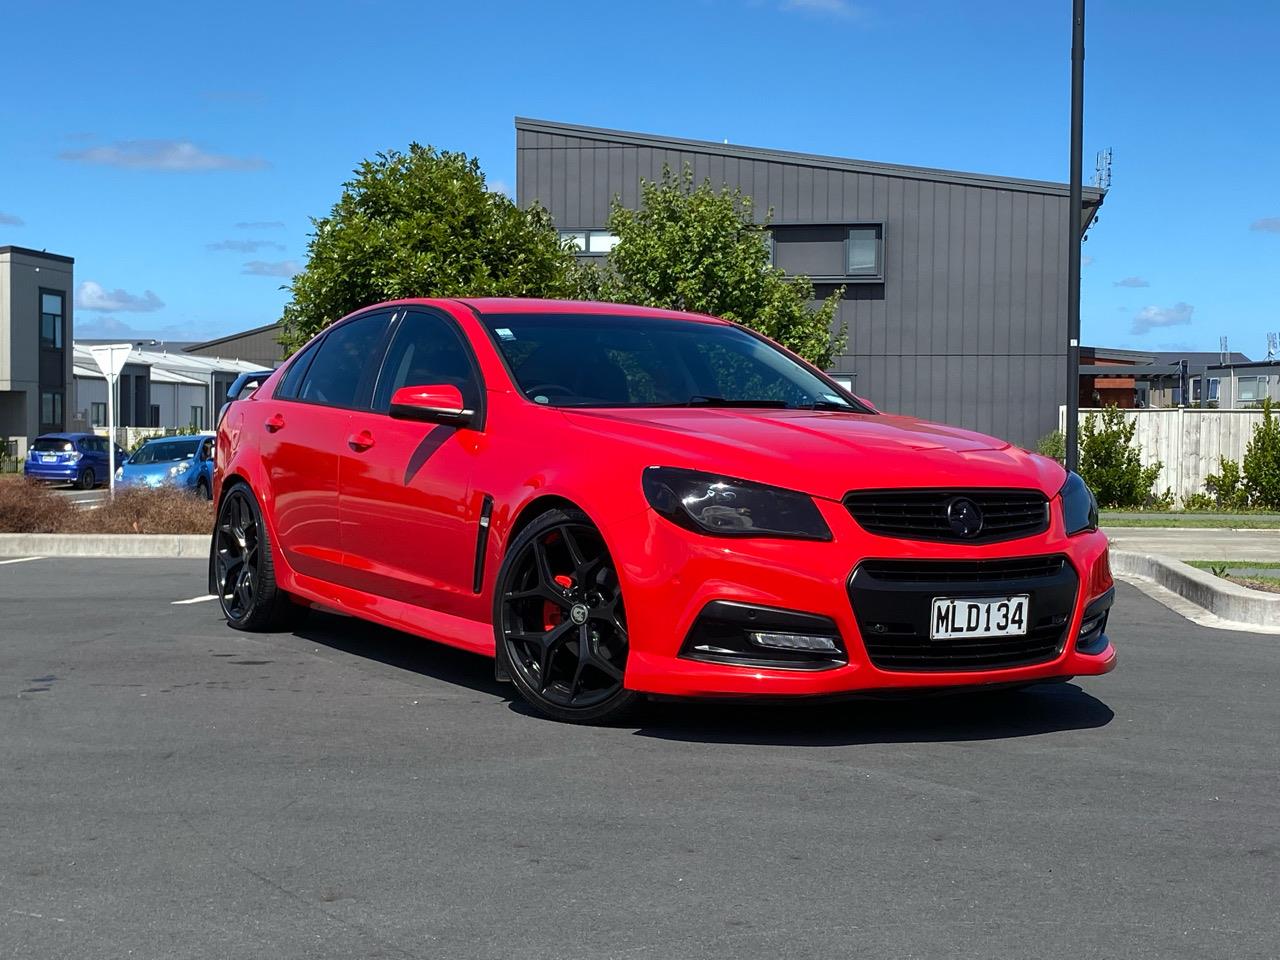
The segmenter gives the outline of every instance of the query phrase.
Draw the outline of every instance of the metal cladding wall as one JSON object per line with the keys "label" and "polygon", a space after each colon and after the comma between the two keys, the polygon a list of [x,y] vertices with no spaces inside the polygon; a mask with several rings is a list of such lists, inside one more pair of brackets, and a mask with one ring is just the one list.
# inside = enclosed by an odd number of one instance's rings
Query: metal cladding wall
{"label": "metal cladding wall", "polygon": [[[848,282],[841,308],[849,343],[832,372],[855,376],[855,389],[887,412],[899,412],[979,430],[1029,447],[1057,425],[1057,406],[1065,398],[1068,194],[1066,185],[870,163],[517,119],[517,193],[522,206],[537,201],[549,210],[561,229],[604,227],[615,195],[626,207],[638,204],[640,180],[660,178],[664,164],[678,171],[687,163],[697,179],[738,188],[752,198],[757,219],[779,225],[884,222],[884,277],[880,282]],[[1085,191],[1085,223],[1102,200],[1099,191]],[[835,285],[818,285],[818,295],[828,295]]]}

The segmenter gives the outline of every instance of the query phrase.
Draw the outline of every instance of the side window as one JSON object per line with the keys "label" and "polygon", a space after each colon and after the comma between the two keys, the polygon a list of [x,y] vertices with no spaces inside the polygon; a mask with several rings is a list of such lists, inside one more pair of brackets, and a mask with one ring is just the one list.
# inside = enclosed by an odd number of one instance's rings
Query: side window
{"label": "side window", "polygon": [[331,330],[320,344],[314,359],[304,375],[297,396],[301,400],[335,406],[352,407],[356,405],[372,365],[380,354],[380,346],[389,318],[386,313],[374,313],[345,323]]}
{"label": "side window", "polygon": [[467,408],[477,410],[480,402],[480,387],[469,351],[452,325],[436,315],[410,312],[402,321],[394,337],[380,375],[373,408],[384,412],[389,409],[392,395],[401,387],[446,384],[458,387]]}
{"label": "side window", "polygon": [[298,388],[302,378],[322,341],[318,340],[291,359],[288,369],[278,384],[273,396],[276,399],[293,399],[297,397]]}

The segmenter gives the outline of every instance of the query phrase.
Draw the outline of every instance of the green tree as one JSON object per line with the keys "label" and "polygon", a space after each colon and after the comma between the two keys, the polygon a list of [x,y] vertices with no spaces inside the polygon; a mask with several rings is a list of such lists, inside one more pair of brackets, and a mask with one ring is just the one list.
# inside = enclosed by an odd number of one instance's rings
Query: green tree
{"label": "green tree", "polygon": [[713,314],[742,324],[770,337],[820,368],[828,367],[845,342],[845,330],[834,323],[843,287],[815,307],[813,283],[806,277],[789,277],[771,264],[764,228],[754,223],[752,201],[739,191],[715,190],[708,179],[695,187],[689,166],[678,176],[665,167],[660,182],[642,181],[640,208],[631,211],[614,200],[607,227],[619,238],[605,265],[579,267],[576,289],[580,298],[629,303]]}
{"label": "green tree", "polygon": [[1097,414],[1089,414],[1080,428],[1079,453],[1080,474],[1093,491],[1100,505],[1104,507],[1145,507],[1154,500],[1153,487],[1163,464],[1157,463],[1147,467],[1142,466],[1139,448],[1132,442],[1137,422],[1129,420],[1115,405],[1103,409],[1100,420]]}
{"label": "green tree", "polygon": [[284,344],[294,350],[327,324],[360,307],[386,299],[425,296],[566,296],[572,294],[575,269],[572,253],[561,243],[549,215],[538,205],[522,211],[508,196],[488,190],[476,158],[413,143],[406,153],[391,151],[361,162],[328,216],[314,220],[306,267],[287,286],[293,297],[283,310]]}
{"label": "green tree", "polygon": [[1243,461],[1244,484],[1252,506],[1272,510],[1280,509],[1280,420],[1275,415],[1271,398],[1263,400],[1263,422],[1257,425],[1247,446]]}

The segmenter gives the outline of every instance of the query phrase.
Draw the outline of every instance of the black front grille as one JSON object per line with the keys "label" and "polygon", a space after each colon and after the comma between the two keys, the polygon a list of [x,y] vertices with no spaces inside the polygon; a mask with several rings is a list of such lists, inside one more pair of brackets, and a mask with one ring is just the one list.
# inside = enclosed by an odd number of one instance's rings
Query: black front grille
{"label": "black front grille", "polygon": [[[906,539],[951,541],[973,543],[990,543],[1033,535],[1048,529],[1048,499],[1039,491],[988,489],[967,490],[957,489],[853,491],[845,496],[844,504],[856,521],[870,533]],[[970,500],[982,514],[981,529],[970,535],[956,532],[948,515],[949,506],[957,499]]]}
{"label": "black front grille", "polygon": [[[872,663],[880,669],[895,671],[957,671],[998,669],[1047,662],[1062,653],[1079,583],[1074,569],[1061,554],[1050,556],[976,561],[870,560],[860,563],[849,580],[849,592],[862,640]],[[1028,631],[1025,636],[973,639],[931,640],[929,623],[933,598],[983,598],[1029,594]]]}

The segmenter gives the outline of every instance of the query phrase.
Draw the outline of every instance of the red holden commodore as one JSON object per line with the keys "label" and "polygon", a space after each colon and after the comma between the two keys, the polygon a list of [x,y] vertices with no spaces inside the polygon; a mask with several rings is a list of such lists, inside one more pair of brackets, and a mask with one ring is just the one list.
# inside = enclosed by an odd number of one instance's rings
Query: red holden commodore
{"label": "red holden commodore", "polygon": [[231,627],[268,630],[302,607],[321,606],[495,658],[497,672],[540,712],[569,722],[613,720],[644,695],[691,697],[797,697],[874,691],[1015,685],[1106,673],[1116,660],[1105,630],[1114,590],[1095,500],[1082,480],[1046,458],[973,432],[880,413],[792,354],[735,322],[665,310],[589,303],[496,299],[384,302],[329,326],[250,393],[229,403],[219,425],[211,586]]}

